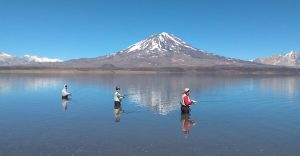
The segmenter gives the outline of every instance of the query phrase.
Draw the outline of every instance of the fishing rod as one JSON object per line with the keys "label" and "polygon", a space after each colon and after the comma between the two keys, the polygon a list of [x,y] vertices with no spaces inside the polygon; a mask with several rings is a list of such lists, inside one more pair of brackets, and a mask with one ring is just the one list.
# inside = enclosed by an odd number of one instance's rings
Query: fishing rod
{"label": "fishing rod", "polygon": [[128,114],[137,113],[147,112],[149,110],[141,110],[131,111],[127,111],[123,110],[122,113]]}
{"label": "fishing rod", "polygon": [[127,96],[133,95],[137,95],[137,93],[131,93],[130,94],[126,94],[122,95],[126,97]]}
{"label": "fishing rod", "polygon": [[72,92],[72,93],[76,93],[86,88],[87,87],[81,87],[79,88],[75,88]]}

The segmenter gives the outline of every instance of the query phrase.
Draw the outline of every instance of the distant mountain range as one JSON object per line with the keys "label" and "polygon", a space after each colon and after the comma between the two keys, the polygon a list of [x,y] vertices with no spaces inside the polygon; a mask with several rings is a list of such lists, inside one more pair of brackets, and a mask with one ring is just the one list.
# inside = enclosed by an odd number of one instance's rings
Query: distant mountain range
{"label": "distant mountain range", "polygon": [[52,59],[41,57],[27,55],[20,57],[13,56],[6,53],[0,53],[0,66],[23,66],[23,65],[35,67],[66,68],[86,68],[113,69],[140,68],[138,69],[147,68],[184,68],[184,69],[196,67],[201,67],[205,68],[210,67],[227,67],[234,68],[247,67],[254,68],[261,67],[259,68],[270,67],[270,65],[293,66],[298,66],[300,63],[299,53],[293,51],[284,55],[275,55],[269,58],[258,58],[253,61],[247,61],[221,56],[195,48],[174,35],[163,32],[159,34],[153,35],[139,42],[134,44],[123,50],[110,55],[95,57],[97,58],[84,58],[65,61],[58,59]]}
{"label": "distant mountain range", "polygon": [[145,39],[135,44],[134,44],[123,50],[110,55],[94,58],[87,58],[71,60],[64,62],[65,66],[80,67],[104,67],[111,68],[116,67],[129,68],[152,67],[180,67],[203,66],[226,65],[234,65],[241,66],[245,65],[254,64],[253,62],[239,60],[237,59],[229,58],[213,54],[193,47],[180,39],[174,35],[163,32]]}
{"label": "distant mountain range", "polygon": [[283,55],[274,55],[270,57],[262,58],[258,58],[253,61],[255,62],[265,64],[272,65],[289,66],[294,66],[292,67],[299,66],[300,66],[300,53],[295,51],[292,51],[288,53]]}
{"label": "distant mountain range", "polygon": [[3,66],[20,65],[25,65],[38,63],[53,62],[63,62],[62,60],[58,59],[51,59],[44,57],[33,56],[29,55],[25,55],[22,57],[13,56],[9,54],[2,52],[0,52],[0,65]]}

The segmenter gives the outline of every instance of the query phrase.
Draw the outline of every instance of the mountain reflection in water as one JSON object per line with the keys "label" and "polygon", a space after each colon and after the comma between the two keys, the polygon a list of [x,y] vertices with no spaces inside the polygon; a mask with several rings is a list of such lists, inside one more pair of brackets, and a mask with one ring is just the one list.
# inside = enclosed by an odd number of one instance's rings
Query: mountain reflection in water
{"label": "mountain reflection in water", "polygon": [[[54,155],[58,156],[71,155],[129,155],[133,156],[168,155],[176,156],[185,155],[285,155],[294,156],[299,155],[300,134],[299,103],[300,78],[295,76],[233,76],[189,74],[109,74],[105,75],[89,74],[0,74],[0,131],[2,135],[0,141],[0,155]],[[197,105],[191,106],[191,115],[181,115],[179,103],[184,87],[189,87],[191,91],[190,98],[198,101]],[[121,91],[126,97],[122,102],[122,107],[114,107],[114,96],[115,86],[121,86]],[[61,89],[66,82],[68,89],[73,95],[68,102],[61,99]]]}
{"label": "mountain reflection in water", "polygon": [[[285,92],[291,97],[296,96],[300,83],[299,79],[296,77],[278,78],[274,77],[252,77],[248,78],[244,77],[234,77],[226,76],[222,77],[218,76],[190,74],[191,75],[181,74],[153,74],[119,75],[115,74],[99,75],[94,74],[86,75],[59,75],[19,74],[8,74],[0,77],[0,92],[5,92],[12,91],[12,89],[21,86],[26,90],[38,90],[44,88],[58,88],[62,87],[64,83],[70,84],[70,92],[75,91],[78,95],[82,91],[83,92],[89,91],[81,89],[87,86],[92,86],[106,89],[113,92],[115,86],[121,86],[123,94],[127,95],[126,99],[138,106],[147,108],[154,111],[158,112],[159,114],[166,115],[170,112],[177,110],[180,106],[181,95],[184,88],[187,87],[191,88],[191,97],[199,101],[199,103],[207,100],[207,97],[203,96],[203,93],[207,93],[222,89],[222,88],[238,86],[242,83],[248,83],[250,87],[258,84],[252,84],[253,82],[258,83],[262,90],[268,89],[274,92]],[[58,90],[56,94],[61,94]]]}

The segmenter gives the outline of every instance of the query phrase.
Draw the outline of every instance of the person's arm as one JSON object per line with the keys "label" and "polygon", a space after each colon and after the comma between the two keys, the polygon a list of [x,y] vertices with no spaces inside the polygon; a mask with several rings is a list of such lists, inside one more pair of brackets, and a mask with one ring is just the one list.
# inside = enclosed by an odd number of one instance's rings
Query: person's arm
{"label": "person's arm", "polygon": [[62,95],[64,96],[71,95],[71,93],[70,93],[65,89],[62,90]]}
{"label": "person's arm", "polygon": [[71,93],[70,93],[66,90],[65,90],[67,95],[71,95]]}

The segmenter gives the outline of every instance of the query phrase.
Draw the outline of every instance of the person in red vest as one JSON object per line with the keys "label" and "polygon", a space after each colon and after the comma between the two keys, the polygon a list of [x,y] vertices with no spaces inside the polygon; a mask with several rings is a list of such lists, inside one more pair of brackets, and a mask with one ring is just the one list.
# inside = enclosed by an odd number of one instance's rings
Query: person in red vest
{"label": "person in red vest", "polygon": [[181,112],[184,113],[189,113],[190,111],[190,105],[194,104],[197,102],[194,100],[192,100],[189,98],[190,90],[189,88],[185,88],[184,91],[184,93],[182,95],[181,108]]}

